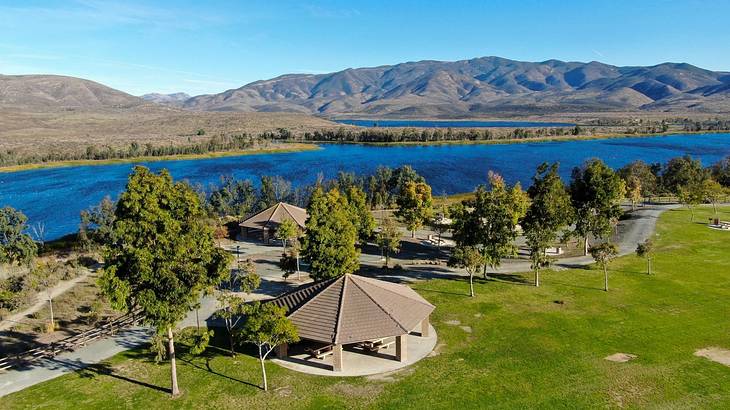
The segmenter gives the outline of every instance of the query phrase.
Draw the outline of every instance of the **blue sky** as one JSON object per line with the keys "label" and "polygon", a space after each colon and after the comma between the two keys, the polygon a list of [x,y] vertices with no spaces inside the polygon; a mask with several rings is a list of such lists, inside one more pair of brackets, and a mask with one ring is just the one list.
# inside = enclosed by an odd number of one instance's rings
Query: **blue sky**
{"label": "blue sky", "polygon": [[316,73],[426,59],[455,60],[492,55],[527,61],[543,61],[551,58],[575,61],[599,61],[619,65],[651,65],[667,61],[688,62],[707,69],[730,71],[730,29],[726,28],[730,9],[730,0],[536,1],[360,1],[103,1],[89,0],[67,1],[0,0],[0,74],[61,74],[88,78],[134,94],[183,91],[193,94],[220,92],[253,81],[288,73]]}

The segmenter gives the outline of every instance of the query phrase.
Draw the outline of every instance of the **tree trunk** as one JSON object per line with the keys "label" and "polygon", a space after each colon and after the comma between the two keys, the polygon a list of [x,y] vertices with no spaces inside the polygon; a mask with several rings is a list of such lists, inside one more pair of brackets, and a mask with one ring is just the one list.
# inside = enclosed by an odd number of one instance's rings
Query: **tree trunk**
{"label": "tree trunk", "polygon": [[694,207],[690,207],[691,215],[691,222],[694,222],[694,216],[695,218],[694,211]]}
{"label": "tree trunk", "polygon": [[584,256],[587,256],[588,254],[588,249],[589,247],[588,242],[588,238],[586,235],[584,238]]}
{"label": "tree trunk", "polygon": [[199,309],[197,306],[195,310],[196,316],[196,322],[197,330],[199,333],[200,329],[199,310]]}
{"label": "tree trunk", "polygon": [[483,276],[485,280],[488,279],[487,270],[487,264],[485,263],[483,267]]}
{"label": "tree trunk", "polygon": [[301,282],[300,267],[299,259],[299,255],[297,253],[296,260],[297,275],[297,279],[300,283]]}
{"label": "tree trunk", "polygon": [[49,294],[49,300],[48,298],[49,304],[50,317],[51,327],[52,331],[55,331],[55,321],[54,317],[53,304],[52,299],[50,293]]}
{"label": "tree trunk", "polygon": [[389,252],[386,251],[385,254],[385,258],[386,262],[385,266],[387,271],[389,268]]}
{"label": "tree trunk", "polygon": [[603,271],[604,269],[604,291],[608,292],[608,277],[607,268],[604,264]]}
{"label": "tree trunk", "polygon": [[651,275],[651,267],[652,263],[651,262],[651,258],[649,258],[647,259],[648,263],[648,275]]}
{"label": "tree trunk", "polygon": [[259,344],[259,357],[261,365],[262,372],[263,386],[264,391],[268,391],[267,377],[266,373],[264,357],[262,353],[262,348]]}
{"label": "tree trunk", "polygon": [[178,384],[176,369],[176,363],[174,345],[174,339],[172,327],[167,327],[168,343],[168,352],[170,360],[171,366],[171,394],[174,398],[180,394]]}
{"label": "tree trunk", "polygon": [[470,297],[474,297],[474,293],[473,278],[473,273],[469,272],[469,277],[470,293]]}
{"label": "tree trunk", "polygon": [[535,286],[538,287],[540,286],[539,277],[539,268],[537,269],[535,269]]}
{"label": "tree trunk", "polygon": [[230,353],[232,357],[235,357],[234,340],[232,332],[233,323],[232,325],[231,319],[226,319],[225,322],[228,334],[229,340],[230,349]]}
{"label": "tree trunk", "polygon": [[412,233],[412,238],[415,238],[415,230],[413,230]]}

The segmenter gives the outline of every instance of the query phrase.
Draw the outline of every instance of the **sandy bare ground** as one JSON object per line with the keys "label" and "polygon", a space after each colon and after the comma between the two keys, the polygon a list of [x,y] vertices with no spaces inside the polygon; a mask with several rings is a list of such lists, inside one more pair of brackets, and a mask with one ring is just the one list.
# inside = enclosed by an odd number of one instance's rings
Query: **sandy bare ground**
{"label": "sandy bare ground", "polygon": [[633,360],[633,359],[637,358],[637,356],[632,354],[624,353],[616,353],[603,358],[606,360],[619,363],[624,363]]}
{"label": "sandy bare ground", "polygon": [[702,357],[706,358],[710,360],[724,365],[730,367],[730,350],[717,347],[707,347],[702,349],[698,350],[694,353],[695,356]]}
{"label": "sandy bare ground", "polygon": [[[321,129],[337,129],[343,125],[309,115],[285,113],[244,113],[194,112],[156,106],[150,107],[145,105],[140,107],[89,111],[77,110],[33,112],[0,108],[0,152],[12,150],[22,154],[32,154],[55,151],[60,152],[84,152],[89,145],[98,146],[126,147],[134,141],[140,144],[151,143],[156,146],[165,145],[185,145],[210,141],[211,137],[221,135],[231,136],[246,133],[255,136],[265,132],[275,132],[282,127],[295,134]],[[205,130],[205,135],[196,135],[200,129]]]}

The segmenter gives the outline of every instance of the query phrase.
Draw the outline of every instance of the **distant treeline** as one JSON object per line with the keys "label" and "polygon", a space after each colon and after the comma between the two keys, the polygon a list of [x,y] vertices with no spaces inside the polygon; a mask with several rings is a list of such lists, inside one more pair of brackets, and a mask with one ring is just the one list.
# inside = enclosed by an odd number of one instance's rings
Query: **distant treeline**
{"label": "distant treeline", "polygon": [[0,151],[0,166],[7,166],[65,161],[84,160],[101,160],[120,159],[140,157],[158,157],[162,156],[200,154],[248,149],[266,142],[266,139],[261,136],[252,136],[248,134],[227,136],[215,136],[204,142],[192,144],[158,146],[148,143],[141,145],[135,141],[125,147],[99,146],[88,146],[84,152],[50,152],[39,154],[21,154],[13,150]]}

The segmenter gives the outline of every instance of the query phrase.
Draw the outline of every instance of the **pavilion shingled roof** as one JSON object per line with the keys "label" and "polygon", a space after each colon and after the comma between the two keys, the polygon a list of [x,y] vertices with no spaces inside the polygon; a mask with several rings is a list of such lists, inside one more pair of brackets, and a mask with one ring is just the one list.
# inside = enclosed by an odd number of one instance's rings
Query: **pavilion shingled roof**
{"label": "pavilion shingled roof", "polygon": [[286,219],[294,221],[300,228],[304,229],[308,215],[305,209],[281,202],[280,202],[250,217],[239,224],[239,226],[244,227],[257,229],[272,228],[277,226]]}
{"label": "pavilion shingled roof", "polygon": [[306,285],[268,302],[287,308],[289,317],[297,328],[301,338],[327,343],[346,344],[405,334],[411,331],[435,309],[432,305],[407,286],[356,275],[345,275],[337,278]]}

